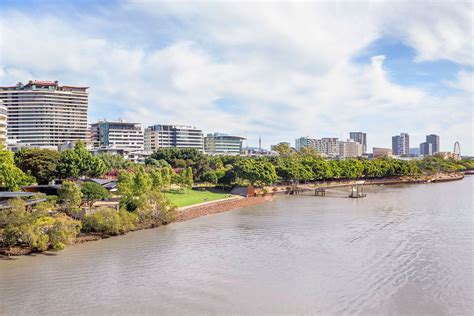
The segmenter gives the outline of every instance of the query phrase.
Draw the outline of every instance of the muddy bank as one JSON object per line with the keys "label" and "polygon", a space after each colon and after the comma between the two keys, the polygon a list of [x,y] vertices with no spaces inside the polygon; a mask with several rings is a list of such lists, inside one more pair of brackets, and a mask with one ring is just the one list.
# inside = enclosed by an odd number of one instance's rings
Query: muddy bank
{"label": "muddy bank", "polygon": [[224,212],[234,209],[250,206],[261,204],[271,200],[273,198],[270,194],[266,196],[263,196],[232,199],[220,201],[213,202],[203,205],[199,205],[187,207],[179,210],[178,221],[184,221],[203,216],[213,214]]}

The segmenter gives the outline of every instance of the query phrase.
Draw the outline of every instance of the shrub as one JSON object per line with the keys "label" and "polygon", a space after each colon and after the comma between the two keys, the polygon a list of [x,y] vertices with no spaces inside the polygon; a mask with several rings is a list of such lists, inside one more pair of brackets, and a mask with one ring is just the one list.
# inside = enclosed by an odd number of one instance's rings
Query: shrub
{"label": "shrub", "polygon": [[98,232],[107,234],[112,235],[117,235],[134,229],[138,221],[138,215],[124,211],[119,212],[114,209],[110,208],[99,208],[92,214],[86,216],[84,222],[84,231]]}
{"label": "shrub", "polygon": [[151,191],[144,195],[141,200],[140,205],[136,211],[142,223],[151,223],[159,225],[160,224],[166,224],[172,222],[176,220],[178,214],[177,207],[170,202],[164,195],[157,191]]}

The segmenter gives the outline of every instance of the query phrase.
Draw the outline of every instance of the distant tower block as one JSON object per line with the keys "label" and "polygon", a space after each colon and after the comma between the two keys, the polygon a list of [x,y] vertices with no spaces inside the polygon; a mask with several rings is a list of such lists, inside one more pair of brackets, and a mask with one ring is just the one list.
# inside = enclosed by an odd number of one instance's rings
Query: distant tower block
{"label": "distant tower block", "polygon": [[259,137],[259,149],[261,150],[262,149],[261,142],[261,137]]}

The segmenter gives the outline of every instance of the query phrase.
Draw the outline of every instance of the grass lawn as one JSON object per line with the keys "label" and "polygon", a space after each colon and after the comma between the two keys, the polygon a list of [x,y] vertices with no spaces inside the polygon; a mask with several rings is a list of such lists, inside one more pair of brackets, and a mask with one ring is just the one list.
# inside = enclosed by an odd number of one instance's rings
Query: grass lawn
{"label": "grass lawn", "polygon": [[172,203],[179,207],[187,206],[204,202],[212,201],[222,199],[230,196],[230,192],[214,189],[205,188],[201,189],[194,189],[189,191],[185,190],[180,192],[176,190],[177,191],[166,192],[165,195]]}

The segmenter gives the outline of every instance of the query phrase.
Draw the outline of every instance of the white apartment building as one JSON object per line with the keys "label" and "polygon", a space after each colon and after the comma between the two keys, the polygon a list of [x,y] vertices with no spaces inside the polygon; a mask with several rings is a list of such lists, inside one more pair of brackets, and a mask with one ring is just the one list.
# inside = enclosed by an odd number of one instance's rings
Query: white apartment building
{"label": "white apartment building", "polygon": [[321,154],[336,157],[339,153],[339,145],[338,138],[328,138],[316,139],[308,136],[306,137],[301,137],[295,140],[295,149],[300,150],[304,147],[311,148],[315,149],[315,151]]}
{"label": "white apartment building", "polygon": [[204,140],[202,131],[191,126],[177,125],[154,125],[146,128],[144,138],[144,146],[146,151],[154,151],[160,148],[169,148],[173,147],[178,148],[193,148],[202,151],[204,150]]}
{"label": "white apartment building", "polygon": [[128,151],[139,151],[144,149],[144,132],[140,123],[132,123],[126,122],[120,119],[116,121],[108,121],[104,119],[92,124],[91,123],[90,132],[91,134],[93,147],[97,148],[102,147],[109,147],[119,149],[124,149]]}
{"label": "white apartment building", "polygon": [[6,147],[7,137],[7,110],[2,101],[0,99],[0,150]]}
{"label": "white apartment building", "polygon": [[8,110],[8,135],[9,141],[20,146],[26,146],[57,149],[59,145],[69,141],[86,141],[87,134],[88,87],[60,86],[57,81],[40,81],[34,80],[26,84],[20,83],[14,86],[6,86],[0,87],[0,98]]}
{"label": "white apartment building", "polygon": [[345,141],[347,142],[341,141],[339,143],[339,157],[342,159],[359,157],[362,156],[363,149],[363,145],[359,143],[352,140]]}
{"label": "white apartment building", "polygon": [[242,143],[245,138],[237,136],[232,136],[225,134],[217,133],[212,134],[208,134],[204,139],[204,149],[207,154],[214,155],[224,154],[231,155],[239,155],[242,151]]}
{"label": "white apartment building", "polygon": [[322,138],[322,142],[324,142],[325,146],[325,153],[329,156],[335,157],[335,156],[339,155],[339,143],[338,138],[333,138],[325,137],[327,138]]}

